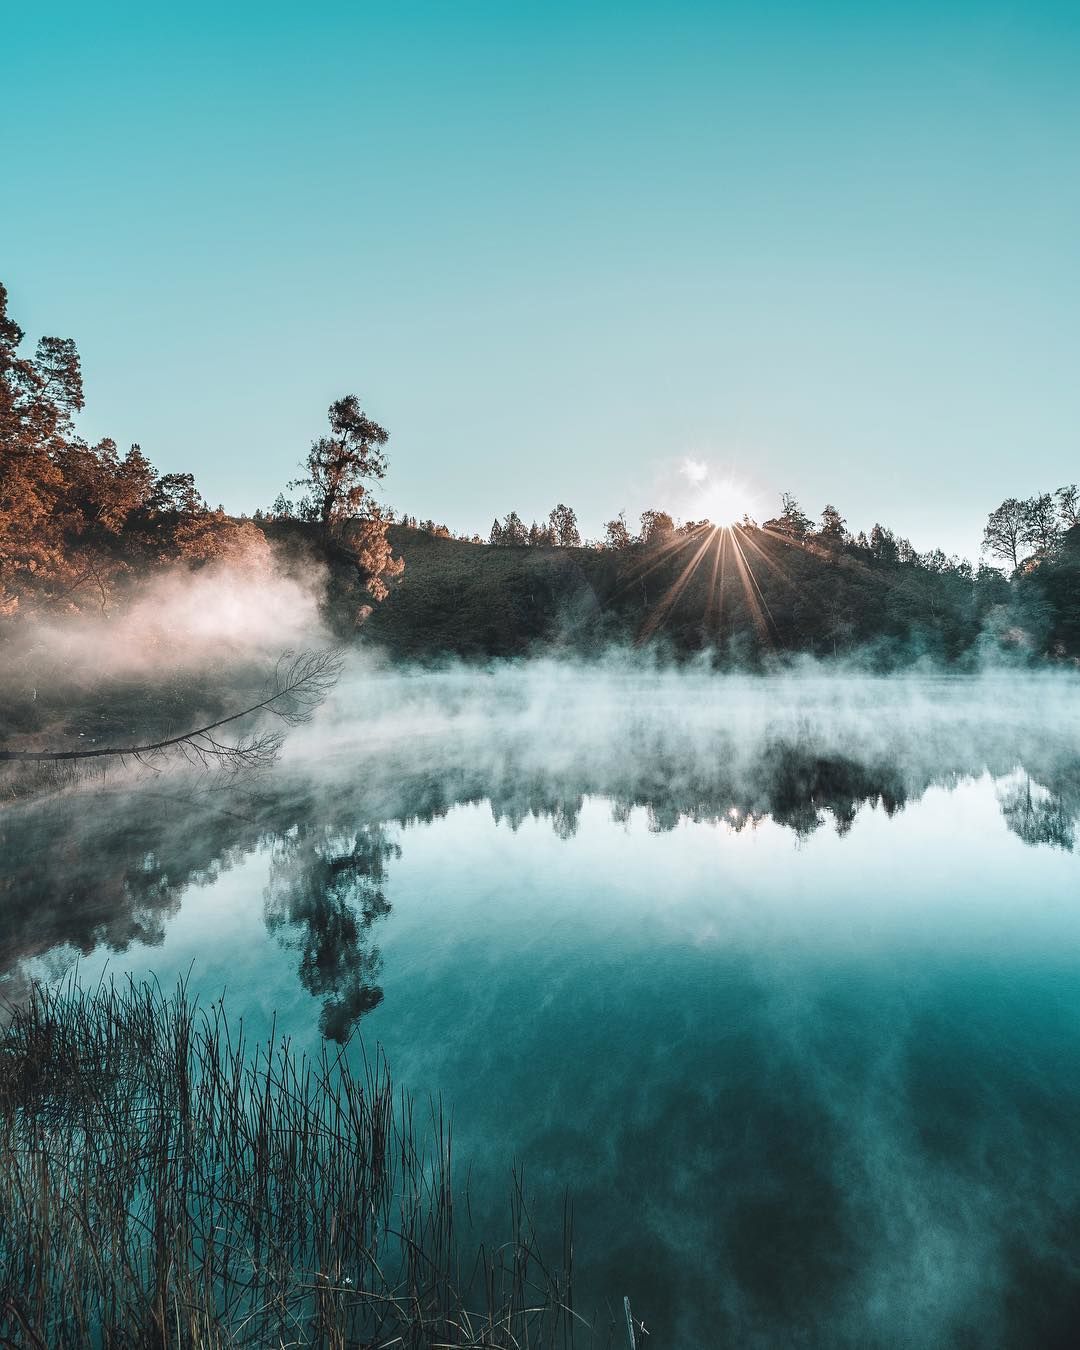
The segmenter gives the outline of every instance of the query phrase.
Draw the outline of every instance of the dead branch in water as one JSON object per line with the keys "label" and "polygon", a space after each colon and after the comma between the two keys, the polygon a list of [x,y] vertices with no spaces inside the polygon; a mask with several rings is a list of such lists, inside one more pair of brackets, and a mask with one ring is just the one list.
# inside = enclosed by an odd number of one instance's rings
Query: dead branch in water
{"label": "dead branch in water", "polygon": [[74,761],[108,757],[129,757],[142,761],[175,749],[191,761],[204,765],[214,763],[237,769],[252,768],[273,758],[281,745],[281,731],[262,731],[235,742],[218,740],[216,733],[223,727],[263,712],[272,714],[290,728],[307,721],[335,683],[341,671],[341,657],[334,651],[309,651],[298,654],[284,653],[277,663],[264,697],[257,702],[208,724],[179,735],[136,746],[41,751],[0,749],[0,761],[32,763]]}

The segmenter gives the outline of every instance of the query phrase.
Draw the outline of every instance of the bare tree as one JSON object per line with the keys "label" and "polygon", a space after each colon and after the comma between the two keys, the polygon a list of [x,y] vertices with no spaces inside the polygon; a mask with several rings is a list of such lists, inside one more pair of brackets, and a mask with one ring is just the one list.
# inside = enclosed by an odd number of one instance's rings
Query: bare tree
{"label": "bare tree", "polygon": [[1021,537],[1022,541],[1031,546],[1036,553],[1044,556],[1052,552],[1059,540],[1060,535],[1054,494],[1044,493],[1028,499],[1023,503],[1024,511],[1024,521]]}
{"label": "bare tree", "polygon": [[1015,498],[1009,498],[1002,502],[989,516],[983,537],[983,551],[1011,563],[1014,572],[1019,566],[1020,547],[1024,539],[1026,520],[1026,504]]}
{"label": "bare tree", "polygon": [[189,761],[203,766],[214,764],[233,770],[250,769],[267,763],[277,755],[284,734],[280,729],[258,729],[236,741],[221,741],[217,734],[221,728],[264,712],[272,715],[289,728],[307,722],[337,680],[341,669],[341,658],[335,651],[309,651],[298,654],[286,653],[278,660],[263,697],[253,704],[186,733],[142,745],[56,751],[0,750],[0,762],[51,762],[84,760],[107,757],[130,758],[145,763],[175,750]]}
{"label": "bare tree", "polygon": [[1076,484],[1069,484],[1058,488],[1053,495],[1057,502],[1058,512],[1062,528],[1067,529],[1073,528],[1080,523],[1080,491]]}

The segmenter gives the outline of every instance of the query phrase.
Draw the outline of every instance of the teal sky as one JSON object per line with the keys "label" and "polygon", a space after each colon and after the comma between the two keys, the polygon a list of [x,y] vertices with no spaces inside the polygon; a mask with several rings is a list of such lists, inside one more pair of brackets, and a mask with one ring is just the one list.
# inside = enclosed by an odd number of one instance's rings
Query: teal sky
{"label": "teal sky", "polygon": [[75,336],[83,356],[89,396],[84,433],[138,441],[163,470],[194,469],[207,498],[237,512],[268,504],[292,473],[335,395],[354,390],[392,433],[384,499],[397,508],[481,532],[511,507],[530,519],[567,500],[592,534],[619,508],[663,507],[694,515],[692,489],[677,467],[688,456],[746,480],[766,515],[786,488],[814,513],[833,500],[856,529],[881,518],[917,543],[974,554],[986,512],[1000,500],[1080,479],[1080,6],[1026,4],[533,4],[110,5],[3,5],[4,139],[0,272],[27,332]]}

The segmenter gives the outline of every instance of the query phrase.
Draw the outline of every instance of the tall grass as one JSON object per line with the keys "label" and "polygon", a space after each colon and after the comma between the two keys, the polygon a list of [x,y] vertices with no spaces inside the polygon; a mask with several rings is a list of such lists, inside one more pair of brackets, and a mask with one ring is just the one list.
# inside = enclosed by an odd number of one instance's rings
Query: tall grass
{"label": "tall grass", "polygon": [[508,1239],[497,1246],[470,1244],[460,1235],[453,1179],[451,1126],[438,1105],[421,1129],[411,1097],[397,1091],[381,1056],[355,1073],[337,1048],[308,1059],[276,1036],[254,1048],[228,1022],[220,1002],[201,1010],[181,986],[168,998],[153,986],[103,984],[86,992],[73,983],[62,989],[37,986],[0,1033],[0,1345],[43,1347],[383,1347],[553,1347],[596,1342],[573,1306],[573,1250],[569,1212],[558,1267],[541,1261],[518,1177],[513,1178]]}

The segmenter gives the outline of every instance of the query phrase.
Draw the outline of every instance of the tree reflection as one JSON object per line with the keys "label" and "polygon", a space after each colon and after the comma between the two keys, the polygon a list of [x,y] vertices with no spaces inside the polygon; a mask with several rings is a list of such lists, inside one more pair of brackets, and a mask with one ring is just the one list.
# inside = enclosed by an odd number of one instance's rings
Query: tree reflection
{"label": "tree reflection", "polygon": [[388,839],[381,824],[367,825],[343,835],[332,827],[304,824],[283,834],[273,841],[270,878],[266,890],[266,920],[269,931],[300,951],[299,978],[305,988],[324,1003],[319,1024],[324,1036],[339,1042],[346,1040],[357,1020],[380,1003],[384,995],[377,982],[383,959],[371,940],[371,929],[377,920],[389,914],[391,906],[384,893],[387,860],[400,854],[400,847]]}
{"label": "tree reflection", "polygon": [[185,891],[268,849],[270,857],[264,900],[266,925],[279,941],[297,952],[299,982],[322,1006],[319,1023],[325,1036],[340,1041],[383,998],[376,925],[390,913],[389,872],[399,850],[392,831],[436,819],[464,803],[486,803],[494,819],[516,830],[529,820],[545,820],[561,839],[573,838],[586,799],[604,798],[615,820],[627,823],[638,809],[649,831],[668,832],[687,820],[741,832],[769,819],[803,837],[825,828],[845,836],[861,810],[869,806],[891,815],[935,785],[951,786],[989,773],[996,779],[1003,822],[1025,845],[1075,849],[1080,819],[1080,761],[1045,735],[950,757],[929,746],[924,759],[825,753],[810,740],[765,742],[740,757],[719,741],[690,754],[652,744],[603,764],[587,756],[541,773],[516,744],[491,749],[461,742],[419,764],[404,750],[375,757],[355,780],[331,790],[319,780],[276,775],[242,797],[220,792],[165,793],[146,781],[124,790],[87,789],[0,809],[0,992],[17,997],[21,979],[37,958],[62,964],[101,947],[120,952],[135,943],[160,944]]}
{"label": "tree reflection", "polygon": [[1075,847],[1076,816],[1066,805],[1062,797],[1034,786],[1030,777],[1025,774],[1023,782],[1010,785],[999,794],[1000,809],[1008,827],[1028,845],[1048,845],[1070,851]]}

